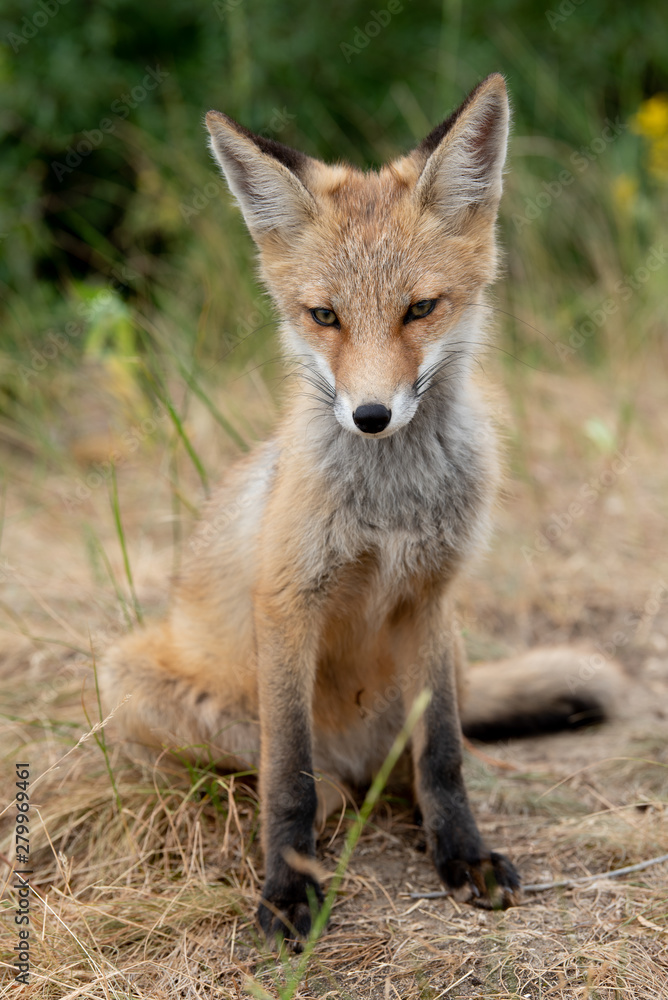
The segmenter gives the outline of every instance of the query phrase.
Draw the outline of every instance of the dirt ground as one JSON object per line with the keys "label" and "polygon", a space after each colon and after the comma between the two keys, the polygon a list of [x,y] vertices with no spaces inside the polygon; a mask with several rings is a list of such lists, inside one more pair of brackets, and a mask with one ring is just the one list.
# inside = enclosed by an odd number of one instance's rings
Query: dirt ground
{"label": "dirt ground", "polygon": [[[502,913],[480,911],[447,899],[413,899],[410,894],[440,888],[407,802],[387,795],[373,813],[353,856],[329,924],[296,988],[286,986],[300,958],[277,960],[259,945],[252,920],[262,880],[256,792],[252,780],[179,767],[164,760],[156,771],[130,761],[96,723],[100,721],[90,649],[98,654],[126,625],[117,591],[131,605],[103,464],[112,440],[127,431],[128,420],[90,378],[58,425],[68,464],[45,463],[5,435],[0,445],[7,483],[0,560],[3,862],[13,863],[14,763],[25,760],[31,764],[31,978],[25,987],[13,982],[16,901],[7,869],[0,927],[0,995],[57,998],[297,997],[390,998],[668,998],[668,864],[571,888],[526,893],[522,905]],[[665,550],[668,480],[665,375],[649,361],[613,374],[510,372],[499,418],[506,436],[508,473],[490,552],[480,558],[461,587],[461,614],[471,659],[495,658],[541,644],[589,639],[622,661],[628,684],[613,722],[569,733],[474,747],[466,762],[469,788],[482,830],[494,847],[511,854],[527,884],[599,874],[668,852],[668,561]],[[198,481],[161,429],[145,424],[139,445],[118,464],[118,493],[136,594],[146,616],[160,613],[200,496]],[[223,468],[233,454],[204,408],[192,404],[186,425],[208,470]],[[256,402],[257,426],[244,428],[234,386],[217,402],[243,433],[262,437],[275,415],[261,381],[250,378],[242,392]],[[333,873],[351,817],[333,817],[321,841],[318,854],[324,870]],[[80,426],[81,409],[103,415]]]}

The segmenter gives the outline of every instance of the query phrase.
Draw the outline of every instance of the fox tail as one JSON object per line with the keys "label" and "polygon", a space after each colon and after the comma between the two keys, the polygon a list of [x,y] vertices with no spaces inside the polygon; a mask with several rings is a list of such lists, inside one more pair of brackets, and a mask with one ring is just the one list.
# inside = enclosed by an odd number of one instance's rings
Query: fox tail
{"label": "fox tail", "polygon": [[585,725],[614,717],[622,701],[626,680],[621,664],[589,646],[559,646],[534,649],[510,660],[471,665],[468,671],[467,686],[461,712],[463,732],[467,737],[483,740],[497,740],[510,737],[537,734]]}

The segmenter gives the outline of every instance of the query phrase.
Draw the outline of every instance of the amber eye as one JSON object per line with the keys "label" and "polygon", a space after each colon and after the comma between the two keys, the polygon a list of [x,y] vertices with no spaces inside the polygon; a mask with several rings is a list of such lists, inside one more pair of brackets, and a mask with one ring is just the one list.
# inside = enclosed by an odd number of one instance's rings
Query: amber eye
{"label": "amber eye", "polygon": [[327,326],[338,326],[339,324],[337,316],[333,310],[325,308],[315,308],[315,309],[310,310],[311,317],[320,325]]}
{"label": "amber eye", "polygon": [[404,322],[424,318],[432,312],[437,302],[437,299],[430,299],[428,300],[422,300],[410,306],[405,316]]}

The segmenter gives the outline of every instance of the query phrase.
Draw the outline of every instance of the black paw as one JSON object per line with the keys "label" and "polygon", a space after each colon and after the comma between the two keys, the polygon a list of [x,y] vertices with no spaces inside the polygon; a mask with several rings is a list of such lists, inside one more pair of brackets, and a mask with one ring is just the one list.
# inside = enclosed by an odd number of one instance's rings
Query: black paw
{"label": "black paw", "polygon": [[468,902],[487,909],[505,909],[518,903],[520,898],[520,877],[510,860],[503,855],[495,852],[490,852],[487,856],[465,860],[456,858],[442,861],[437,864],[439,874],[444,882],[453,892],[453,896],[459,901]]}
{"label": "black paw", "polygon": [[322,892],[317,884],[309,878],[292,879],[288,885],[274,886],[269,883],[264,887],[263,894],[257,913],[257,919],[261,929],[270,945],[280,944],[281,939],[295,953],[301,952],[303,941],[308,937],[314,917],[323,900]]}

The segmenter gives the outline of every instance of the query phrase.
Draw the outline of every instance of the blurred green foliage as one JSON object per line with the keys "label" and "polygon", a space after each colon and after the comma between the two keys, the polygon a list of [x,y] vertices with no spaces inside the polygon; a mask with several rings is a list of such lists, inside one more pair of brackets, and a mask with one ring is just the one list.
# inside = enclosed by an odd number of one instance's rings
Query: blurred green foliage
{"label": "blurred green foliage", "polygon": [[568,343],[603,301],[612,297],[619,307],[573,350],[579,361],[600,361],[613,338],[628,338],[630,349],[657,328],[662,279],[641,281],[628,306],[620,289],[661,241],[668,177],[648,166],[668,131],[646,102],[668,89],[668,7],[645,0],[630,5],[599,0],[552,0],[548,8],[525,0],[483,2],[394,0],[371,7],[356,0],[320,5],[252,0],[94,0],[5,0],[0,17],[0,186],[3,194],[0,209],[0,413],[11,417],[36,407],[30,359],[43,354],[51,331],[66,337],[54,363],[76,366],[82,355],[109,352],[123,358],[152,346],[204,364],[244,362],[268,349],[272,311],[254,281],[251,246],[208,153],[202,116],[211,106],[314,155],[372,166],[410,147],[484,76],[495,69],[506,74],[514,109],[514,145],[501,222],[510,278],[497,294],[503,333],[512,352],[545,364],[565,361],[550,341]]}

